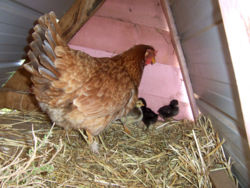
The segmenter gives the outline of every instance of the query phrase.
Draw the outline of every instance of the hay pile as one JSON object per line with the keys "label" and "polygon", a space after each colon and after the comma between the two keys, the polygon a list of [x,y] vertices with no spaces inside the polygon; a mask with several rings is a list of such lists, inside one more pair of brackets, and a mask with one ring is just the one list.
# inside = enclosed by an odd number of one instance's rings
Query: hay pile
{"label": "hay pile", "polygon": [[52,126],[49,120],[45,115],[38,113],[27,113],[15,111],[11,111],[0,114],[0,183],[2,187],[104,187],[213,187],[208,175],[210,170],[227,169],[229,174],[232,176],[230,159],[227,160],[221,146],[224,141],[220,141],[218,137],[214,131],[210,120],[203,116],[198,119],[196,124],[188,121],[168,121],[165,126],[161,126],[159,122],[147,131],[133,125],[128,126],[131,132],[130,136],[123,131],[122,126],[113,124],[99,136],[100,147],[99,151],[100,155],[93,155],[80,133],[77,131],[72,131],[67,133],[59,127]]}

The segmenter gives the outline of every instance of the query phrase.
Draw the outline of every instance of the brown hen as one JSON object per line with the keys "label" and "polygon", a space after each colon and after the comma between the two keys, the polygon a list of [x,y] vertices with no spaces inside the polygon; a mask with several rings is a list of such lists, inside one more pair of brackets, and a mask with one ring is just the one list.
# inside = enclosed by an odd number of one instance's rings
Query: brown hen
{"label": "brown hen", "polygon": [[153,62],[155,57],[155,51],[151,46],[145,45],[137,45],[129,49],[123,53],[110,58],[95,58],[83,52],[71,49],[61,37],[61,32],[60,27],[57,23],[55,14],[51,12],[42,16],[38,20],[38,24],[34,26],[33,40],[30,44],[31,49],[28,53],[30,62],[24,65],[25,69],[32,74],[33,91],[42,110],[48,114],[52,121],[57,125],[67,129],[71,128],[76,129],[85,129],[88,136],[88,139],[93,151],[98,152],[97,144],[92,137],[97,135],[114,120],[126,115],[135,105],[138,97],[138,88],[142,75],[144,66]]}

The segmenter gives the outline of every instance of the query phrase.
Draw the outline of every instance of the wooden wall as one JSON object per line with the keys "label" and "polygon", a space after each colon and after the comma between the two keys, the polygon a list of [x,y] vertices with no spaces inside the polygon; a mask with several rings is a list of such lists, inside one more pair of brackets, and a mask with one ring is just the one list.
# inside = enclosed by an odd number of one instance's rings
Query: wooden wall
{"label": "wooden wall", "polygon": [[226,38],[219,6],[217,0],[175,0],[170,2],[171,9],[173,14],[181,43],[187,63],[189,73],[196,99],[198,105],[202,113],[209,115],[215,124],[215,127],[226,140],[224,147],[227,153],[232,156],[232,157],[235,162],[233,166],[233,171],[244,187],[249,187],[250,183],[249,177],[250,161],[249,148],[246,135],[239,98],[238,89],[236,84],[234,72]]}

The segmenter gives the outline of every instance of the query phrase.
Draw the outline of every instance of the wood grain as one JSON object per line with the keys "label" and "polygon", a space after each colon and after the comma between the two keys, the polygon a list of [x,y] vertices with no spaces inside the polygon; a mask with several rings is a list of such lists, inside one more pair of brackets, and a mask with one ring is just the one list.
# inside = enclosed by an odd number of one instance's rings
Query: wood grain
{"label": "wood grain", "polygon": [[76,0],[72,7],[68,10],[66,14],[60,19],[59,23],[62,29],[62,36],[68,43],[70,40],[77,32],[87,21],[98,9],[104,2],[104,0]]}

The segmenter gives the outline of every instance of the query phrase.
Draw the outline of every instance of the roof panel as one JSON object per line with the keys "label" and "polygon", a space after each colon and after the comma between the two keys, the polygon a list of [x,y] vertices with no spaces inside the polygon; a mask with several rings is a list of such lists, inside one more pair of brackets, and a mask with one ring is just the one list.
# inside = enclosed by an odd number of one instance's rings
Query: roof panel
{"label": "roof panel", "polygon": [[58,18],[61,18],[71,6],[74,2],[76,0],[52,0],[54,1],[48,0],[15,0],[19,3],[25,6],[33,9],[43,14],[48,12],[53,11],[55,12]]}

